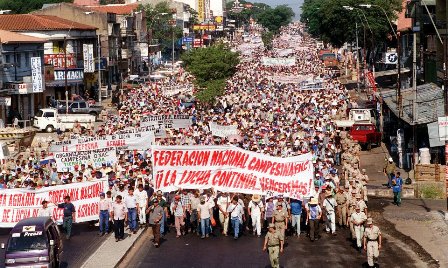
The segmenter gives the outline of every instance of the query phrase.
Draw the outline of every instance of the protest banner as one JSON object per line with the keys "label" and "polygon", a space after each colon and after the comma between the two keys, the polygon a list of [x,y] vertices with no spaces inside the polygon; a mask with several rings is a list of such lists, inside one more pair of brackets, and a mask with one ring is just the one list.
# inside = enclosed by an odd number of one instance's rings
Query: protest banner
{"label": "protest banner", "polygon": [[50,145],[49,150],[51,152],[76,152],[96,149],[109,148],[117,148],[131,150],[144,150],[149,148],[151,144],[155,142],[155,136],[153,131],[146,131],[130,133],[123,133],[126,131],[121,131],[116,134],[112,135],[88,137],[82,137],[74,139],[66,140],[62,141],[54,142]]}
{"label": "protest banner", "polygon": [[105,192],[108,188],[108,184],[106,178],[92,182],[82,182],[43,188],[34,190],[20,189],[6,189],[0,191],[0,228],[13,228],[18,221],[31,217],[36,217],[40,208],[42,207],[41,203],[45,200],[50,203],[48,207],[52,210],[52,219],[59,223],[62,223],[63,215],[63,209],[58,209],[56,205],[64,202],[63,198],[67,195],[71,197],[71,201],[74,205],[76,210],[75,218],[76,222],[83,222],[97,220],[99,215],[98,204],[100,192]]}
{"label": "protest banner", "polygon": [[191,124],[191,117],[188,115],[182,115],[178,114],[176,115],[149,115],[142,118],[140,122],[141,126],[157,126],[157,125],[165,128],[166,129],[174,129],[189,128]]}
{"label": "protest banner", "polygon": [[275,49],[275,51],[279,57],[285,57],[290,55],[294,53],[294,50],[290,48],[286,48],[288,49]]}
{"label": "protest banner", "polygon": [[266,57],[262,57],[262,64],[266,66],[294,66],[296,61],[295,57],[285,58],[276,58]]}
{"label": "protest banner", "polygon": [[209,126],[211,133],[212,131],[213,136],[221,137],[224,138],[233,135],[238,135],[238,132],[237,125],[232,125],[226,126],[220,125],[216,123],[212,122],[209,122]]}
{"label": "protest banner", "polygon": [[314,174],[313,170],[312,157],[310,153],[298,156],[286,158],[274,157],[244,150],[236,147],[226,146],[152,146],[153,172],[155,180],[155,189],[165,191],[172,191],[179,188],[196,189],[214,188],[216,190],[252,194],[267,194],[268,191],[286,196],[293,196],[300,199],[304,196],[308,196],[312,187]]}
{"label": "protest banner", "polygon": [[191,94],[193,93],[193,89],[192,85],[180,85],[178,86],[168,87],[164,89],[163,90],[162,95],[166,97],[171,97],[180,94]]}
{"label": "protest banner", "polygon": [[278,74],[280,75],[274,75],[269,77],[269,78],[278,83],[285,84],[298,84],[311,78],[312,78],[312,75],[282,75]]}
{"label": "protest banner", "polygon": [[90,164],[94,167],[101,167],[103,163],[113,165],[117,163],[116,148],[110,147],[106,148],[84,151],[64,152],[60,152],[54,153],[54,157],[56,164],[58,172],[69,171],[73,171],[75,165],[85,164],[86,166]]}

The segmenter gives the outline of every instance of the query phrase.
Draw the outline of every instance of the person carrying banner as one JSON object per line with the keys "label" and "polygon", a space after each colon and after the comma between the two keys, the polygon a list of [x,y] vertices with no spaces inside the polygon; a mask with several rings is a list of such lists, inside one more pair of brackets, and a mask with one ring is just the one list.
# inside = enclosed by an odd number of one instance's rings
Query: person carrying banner
{"label": "person carrying banner", "polygon": [[64,203],[58,204],[58,208],[63,209],[63,229],[65,232],[67,241],[68,239],[69,241],[71,237],[72,223],[76,221],[75,220],[76,211],[75,207],[70,201],[70,196],[65,196],[64,199]]}
{"label": "person carrying banner", "polygon": [[103,193],[100,193],[100,200],[98,205],[99,213],[99,235],[102,236],[109,232],[109,216],[112,204],[109,200],[105,198],[105,193],[101,192]]}
{"label": "person carrying banner", "polygon": [[251,200],[248,205],[248,215],[251,216],[253,232],[253,236],[254,235],[256,234],[259,238],[261,235],[261,222],[262,216],[264,212],[264,206],[261,200],[261,196],[257,194],[254,194]]}

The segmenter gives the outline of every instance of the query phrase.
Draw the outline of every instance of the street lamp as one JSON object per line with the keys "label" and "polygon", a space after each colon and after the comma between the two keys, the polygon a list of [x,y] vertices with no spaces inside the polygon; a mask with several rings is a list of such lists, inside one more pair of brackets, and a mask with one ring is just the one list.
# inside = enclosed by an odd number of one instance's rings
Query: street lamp
{"label": "street lamp", "polygon": [[370,4],[359,4],[359,7],[362,7],[370,9],[371,7],[375,7],[380,9],[386,17],[390,27],[397,41],[397,95],[396,97],[397,101],[398,113],[398,117],[401,118],[402,112],[402,106],[401,85],[401,63],[400,58],[401,50],[400,39],[399,39],[397,34],[387,13],[384,9],[384,8],[378,5]]}

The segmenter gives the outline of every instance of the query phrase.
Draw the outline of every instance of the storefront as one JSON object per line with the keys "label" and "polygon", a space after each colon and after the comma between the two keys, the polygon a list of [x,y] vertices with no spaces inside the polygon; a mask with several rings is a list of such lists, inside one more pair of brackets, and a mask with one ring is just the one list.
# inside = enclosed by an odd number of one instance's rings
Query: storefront
{"label": "storefront", "polygon": [[[66,96],[66,90],[67,88],[68,97],[70,98],[72,94],[83,94],[84,90],[84,72],[83,68],[71,68],[66,70],[64,69],[54,69],[54,71],[51,70],[51,67],[46,68],[45,84],[46,86],[45,96],[46,106],[49,102],[49,98],[53,97],[57,100],[65,100]],[[67,80],[65,80],[65,74],[67,74]]]}

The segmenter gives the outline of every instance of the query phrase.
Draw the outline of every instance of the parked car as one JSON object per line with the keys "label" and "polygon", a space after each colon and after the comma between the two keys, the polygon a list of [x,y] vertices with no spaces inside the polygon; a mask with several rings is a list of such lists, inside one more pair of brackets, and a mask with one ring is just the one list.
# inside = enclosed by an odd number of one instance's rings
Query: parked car
{"label": "parked car", "polygon": [[59,267],[60,263],[60,257],[63,249],[63,245],[60,233],[57,226],[50,217],[32,217],[19,221],[10,232],[8,241],[6,245],[4,244],[1,245],[5,252],[5,260],[4,267]]}
{"label": "parked car", "polygon": [[[68,112],[72,114],[88,114],[92,115],[96,117],[100,114],[103,109],[104,108],[100,105],[92,104],[86,101],[83,100],[79,101],[69,101],[69,103]],[[66,113],[67,109],[64,103],[61,102],[62,105],[58,106],[58,112],[61,114]]]}
{"label": "parked car", "polygon": [[87,114],[63,114],[59,113],[57,109],[51,108],[45,108],[38,111],[33,119],[33,126],[40,130],[44,130],[50,133],[59,128],[63,125],[66,130],[72,129],[76,121],[82,126],[86,127],[89,122],[95,122],[96,116]]}
{"label": "parked car", "polygon": [[358,141],[361,146],[366,149],[369,150],[371,149],[373,144],[379,146],[381,142],[381,132],[378,132],[374,124],[370,123],[356,123],[351,127],[350,132],[349,132],[353,140],[354,140]]}

